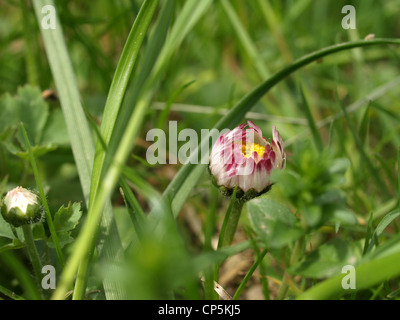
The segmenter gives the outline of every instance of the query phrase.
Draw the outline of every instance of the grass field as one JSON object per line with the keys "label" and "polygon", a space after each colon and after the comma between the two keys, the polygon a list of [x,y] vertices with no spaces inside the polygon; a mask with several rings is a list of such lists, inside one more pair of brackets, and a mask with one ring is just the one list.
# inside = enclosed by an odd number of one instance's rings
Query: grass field
{"label": "grass field", "polygon": [[[18,185],[37,193],[43,208],[41,222],[15,227],[0,216],[0,299],[224,299],[257,300],[293,299],[396,300],[400,295],[400,18],[399,0],[330,1],[326,0],[143,0],[90,1],[0,0],[0,192],[3,197]],[[239,188],[231,189],[225,197],[214,184],[206,164],[194,155],[187,164],[181,160],[210,143],[205,129],[230,130],[251,119],[269,140],[275,125],[285,145],[286,168],[271,171],[272,190],[249,201],[239,202]],[[155,157],[166,161],[149,161],[149,153],[156,146]],[[341,11],[348,4],[351,11]]]}

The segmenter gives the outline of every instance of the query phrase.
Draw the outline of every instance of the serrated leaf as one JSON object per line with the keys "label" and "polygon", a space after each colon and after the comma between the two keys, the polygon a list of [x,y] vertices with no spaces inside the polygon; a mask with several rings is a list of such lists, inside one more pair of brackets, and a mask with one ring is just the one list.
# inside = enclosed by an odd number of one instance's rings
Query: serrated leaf
{"label": "serrated leaf", "polygon": [[303,234],[303,231],[299,225],[298,219],[285,207],[279,203],[271,199],[259,198],[247,202],[247,208],[251,223],[256,233],[265,243],[269,248],[280,248],[297,239]]}
{"label": "serrated leaf", "polygon": [[355,265],[360,258],[362,249],[360,243],[347,242],[339,238],[337,238],[322,245],[308,255],[298,263],[288,269],[289,273],[306,277],[319,279],[332,276],[341,272],[344,265]]}
{"label": "serrated leaf", "polygon": [[[57,233],[59,243],[61,248],[68,244],[73,242],[75,240],[70,236],[71,232],[77,225],[82,215],[81,207],[80,203],[77,202],[72,204],[70,202],[66,208],[63,204],[54,216],[54,227]],[[51,236],[48,240],[48,245],[53,248],[55,247]]]}
{"label": "serrated leaf", "polygon": [[60,232],[70,231],[74,229],[78,223],[82,215],[81,207],[81,203],[72,203],[74,204],[69,203],[67,207],[63,205],[57,212],[54,217],[54,226],[58,234]]}

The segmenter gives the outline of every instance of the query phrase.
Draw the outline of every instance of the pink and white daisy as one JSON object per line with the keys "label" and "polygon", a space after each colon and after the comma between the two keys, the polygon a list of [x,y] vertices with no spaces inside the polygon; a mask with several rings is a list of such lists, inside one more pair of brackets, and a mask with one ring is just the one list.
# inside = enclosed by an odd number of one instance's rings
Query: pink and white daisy
{"label": "pink and white daisy", "polygon": [[253,189],[258,194],[268,191],[271,185],[270,178],[271,171],[275,169],[281,169],[285,167],[286,156],[281,136],[274,126],[272,128],[272,140],[270,141],[263,137],[261,129],[252,122],[248,120],[247,124],[243,124],[228,132],[221,134],[211,151],[209,167],[217,185],[229,189],[234,189],[236,185],[245,193]]}

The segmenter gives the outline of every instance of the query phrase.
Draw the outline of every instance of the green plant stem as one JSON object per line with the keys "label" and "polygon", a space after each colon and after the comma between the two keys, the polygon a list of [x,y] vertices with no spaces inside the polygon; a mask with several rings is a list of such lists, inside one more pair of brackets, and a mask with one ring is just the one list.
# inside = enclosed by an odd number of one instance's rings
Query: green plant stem
{"label": "green plant stem", "polygon": [[[304,237],[300,237],[296,242],[289,261],[289,266],[291,266],[295,264],[299,259],[301,254],[304,243]],[[281,284],[276,297],[276,300],[283,300],[286,295],[288,288],[288,281],[290,276],[285,270]]]}
{"label": "green plant stem", "polygon": [[32,232],[31,226],[32,225],[28,224],[27,225],[23,225],[22,228],[25,240],[26,247],[31,261],[36,278],[37,285],[38,285],[40,291],[40,285],[42,276],[41,269],[42,271],[42,266],[39,255],[36,248]]}
{"label": "green plant stem", "polygon": [[29,140],[26,130],[22,122],[21,127],[22,131],[28,151],[31,165],[34,174],[37,187],[39,191],[40,196],[42,205],[44,209],[46,216],[46,221],[48,225],[52,238],[56,250],[57,256],[62,267],[64,267],[64,263],[65,264],[63,255],[56,230],[55,229],[49,207],[47,201],[43,186],[39,173],[36,162]]}
{"label": "green plant stem", "polygon": [[239,297],[244,288],[258,266],[261,262],[268,251],[268,250],[266,247],[258,257],[249,270],[240,284],[233,297],[233,300],[237,300]]}
{"label": "green plant stem", "polygon": [[222,239],[222,247],[229,246],[232,244],[234,236],[236,232],[241,213],[243,206],[244,202],[236,200],[233,203],[232,210],[231,210],[229,215],[227,214],[225,218],[224,225],[226,220],[226,226],[224,235]]}

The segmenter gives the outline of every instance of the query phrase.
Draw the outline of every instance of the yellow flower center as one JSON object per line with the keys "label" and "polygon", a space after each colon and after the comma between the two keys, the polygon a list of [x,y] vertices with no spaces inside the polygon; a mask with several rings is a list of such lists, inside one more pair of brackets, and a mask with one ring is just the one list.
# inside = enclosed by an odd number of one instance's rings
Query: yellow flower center
{"label": "yellow flower center", "polygon": [[254,151],[258,154],[260,158],[262,158],[265,151],[265,147],[259,144],[255,143],[249,143],[247,144],[243,143],[242,146],[242,153],[244,157],[248,158],[253,155]]}

